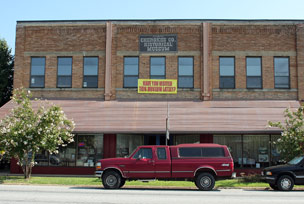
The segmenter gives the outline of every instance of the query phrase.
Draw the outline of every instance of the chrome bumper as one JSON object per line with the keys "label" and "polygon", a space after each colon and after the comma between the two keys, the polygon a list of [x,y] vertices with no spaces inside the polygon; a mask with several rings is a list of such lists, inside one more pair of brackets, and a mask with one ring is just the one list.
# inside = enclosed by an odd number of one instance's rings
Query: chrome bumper
{"label": "chrome bumper", "polygon": [[95,177],[101,178],[103,173],[103,171],[95,171]]}

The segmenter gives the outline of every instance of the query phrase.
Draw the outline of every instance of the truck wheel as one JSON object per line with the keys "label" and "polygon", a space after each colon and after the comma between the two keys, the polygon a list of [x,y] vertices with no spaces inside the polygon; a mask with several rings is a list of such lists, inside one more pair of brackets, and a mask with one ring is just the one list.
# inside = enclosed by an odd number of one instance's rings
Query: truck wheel
{"label": "truck wheel", "polygon": [[102,178],[102,182],[105,189],[118,189],[120,187],[122,178],[121,177],[117,172],[113,171],[109,171],[105,173]]}
{"label": "truck wheel", "polygon": [[209,173],[202,173],[198,175],[195,181],[196,186],[201,190],[205,191],[209,191],[213,189],[215,184],[215,179],[213,175]]}
{"label": "truck wheel", "polygon": [[277,185],[271,184],[268,185],[274,190],[279,190]]}
{"label": "truck wheel", "polygon": [[294,181],[292,177],[291,179],[291,177],[287,175],[284,175],[280,177],[279,178],[277,182],[278,189],[282,191],[290,191],[292,190],[294,185]]}
{"label": "truck wheel", "polygon": [[127,180],[123,179],[122,178],[120,186],[119,187],[119,188],[123,187],[126,181]]}

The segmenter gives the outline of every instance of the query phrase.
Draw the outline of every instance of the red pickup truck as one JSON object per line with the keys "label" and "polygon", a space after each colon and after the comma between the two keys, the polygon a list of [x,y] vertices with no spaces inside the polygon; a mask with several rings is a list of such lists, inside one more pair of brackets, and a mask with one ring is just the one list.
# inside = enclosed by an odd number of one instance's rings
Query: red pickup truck
{"label": "red pickup truck", "polygon": [[187,180],[194,181],[197,187],[201,190],[212,190],[215,184],[215,180],[230,178],[233,176],[234,166],[233,160],[227,146],[215,144],[182,144],[175,146],[139,146],[128,158],[119,158],[101,159],[96,165],[96,176],[101,178],[103,184],[106,189],[116,189],[122,187],[125,183],[126,180],[154,179],[163,180]]}

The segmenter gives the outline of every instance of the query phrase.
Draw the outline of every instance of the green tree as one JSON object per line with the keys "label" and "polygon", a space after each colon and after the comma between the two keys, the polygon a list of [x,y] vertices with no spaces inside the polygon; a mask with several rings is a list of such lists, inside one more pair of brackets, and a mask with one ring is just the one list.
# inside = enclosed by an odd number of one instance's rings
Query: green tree
{"label": "green tree", "polygon": [[3,105],[8,101],[9,101],[12,93],[13,85],[13,75],[14,59],[13,55],[11,53],[11,49],[9,49],[7,44],[5,40],[1,39],[0,40],[0,107]]}
{"label": "green tree", "polygon": [[284,123],[278,122],[268,122],[270,127],[276,127],[281,129],[282,130],[281,137],[276,141],[274,141],[274,144],[277,145],[279,152],[280,150],[280,155],[283,160],[288,161],[292,159],[296,156],[303,154],[304,150],[304,126],[303,113],[304,109],[303,107],[299,107],[296,111],[291,111],[290,109],[286,109],[284,112],[285,121]]}
{"label": "green tree", "polygon": [[16,107],[4,119],[0,121],[0,145],[8,156],[16,158],[24,173],[26,179],[30,178],[32,169],[35,163],[35,155],[41,150],[47,150],[50,154],[57,153],[60,146],[66,146],[66,143],[74,142],[72,132],[74,128],[74,123],[72,120],[68,120],[61,108],[58,106],[35,99],[39,105],[37,108],[33,109],[30,98],[31,98],[30,91],[26,91],[25,89],[17,89],[14,93],[12,100],[16,103]]}

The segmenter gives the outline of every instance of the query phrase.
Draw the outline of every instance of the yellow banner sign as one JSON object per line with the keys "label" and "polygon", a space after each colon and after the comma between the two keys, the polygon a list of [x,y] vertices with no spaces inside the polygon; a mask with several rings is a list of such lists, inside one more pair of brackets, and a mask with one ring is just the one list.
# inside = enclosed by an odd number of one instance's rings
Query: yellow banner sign
{"label": "yellow banner sign", "polygon": [[138,79],[138,93],[146,93],[165,94],[176,94],[177,92],[177,80],[171,79]]}

